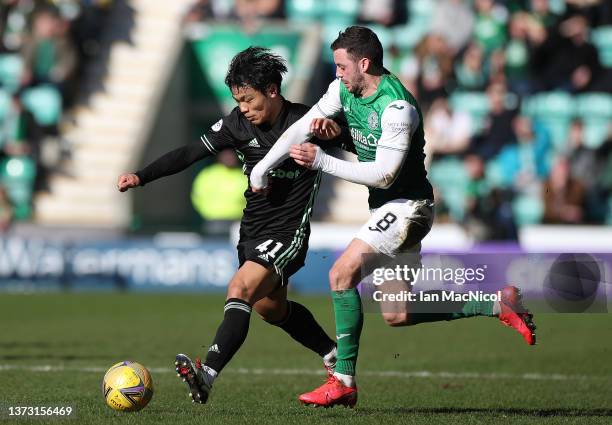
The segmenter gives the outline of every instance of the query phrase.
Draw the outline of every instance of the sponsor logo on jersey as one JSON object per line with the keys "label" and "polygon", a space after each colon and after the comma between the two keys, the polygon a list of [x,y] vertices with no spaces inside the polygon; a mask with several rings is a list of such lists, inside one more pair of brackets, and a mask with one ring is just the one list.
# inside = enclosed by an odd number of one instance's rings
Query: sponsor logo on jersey
{"label": "sponsor logo on jersey", "polygon": [[300,170],[290,171],[286,171],[282,169],[274,169],[270,174],[271,177],[282,179],[296,179],[298,178],[300,174]]}
{"label": "sponsor logo on jersey", "polygon": [[257,148],[261,147],[258,142],[256,138],[253,138],[248,144],[249,147],[255,147]]}
{"label": "sponsor logo on jersey", "polygon": [[369,114],[368,119],[368,127],[372,130],[376,130],[374,129],[378,128],[378,115],[376,111],[373,111]]}
{"label": "sponsor logo on jersey", "polygon": [[351,128],[350,130],[353,141],[358,144],[369,147],[376,147],[378,140],[374,135],[370,133],[366,136],[358,129]]}
{"label": "sponsor logo on jersey", "polygon": [[211,128],[214,132],[219,132],[222,127],[223,123],[223,119],[221,119],[215,123]]}

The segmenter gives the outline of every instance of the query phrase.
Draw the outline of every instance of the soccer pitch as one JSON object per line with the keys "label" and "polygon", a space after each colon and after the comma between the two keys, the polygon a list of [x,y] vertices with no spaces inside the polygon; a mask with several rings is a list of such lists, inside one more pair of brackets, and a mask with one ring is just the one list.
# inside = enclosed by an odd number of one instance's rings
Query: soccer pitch
{"label": "soccer pitch", "polygon": [[[320,359],[288,338],[285,333],[253,315],[247,342],[218,379],[208,405],[193,405],[174,371],[174,355],[179,352],[203,356],[222,316],[223,297],[218,295],[136,294],[56,294],[0,295],[0,402],[2,423],[72,423],[183,424],[340,423],[344,424],[515,423],[610,423],[612,419],[612,315],[536,315],[538,346],[528,347],[514,330],[502,326],[496,319],[482,318],[421,325],[409,328],[388,328],[378,315],[366,314],[358,367],[359,401],[355,410],[342,408],[320,409],[298,405],[297,395],[323,383],[324,375]],[[140,413],[118,413],[105,406],[100,385],[105,370],[116,362],[127,359],[140,362],[151,370],[156,391],[150,404]],[[28,419],[7,416],[9,406],[72,406],[74,411],[70,418]],[[292,297],[308,306],[329,333],[333,332],[332,306],[328,297]]]}

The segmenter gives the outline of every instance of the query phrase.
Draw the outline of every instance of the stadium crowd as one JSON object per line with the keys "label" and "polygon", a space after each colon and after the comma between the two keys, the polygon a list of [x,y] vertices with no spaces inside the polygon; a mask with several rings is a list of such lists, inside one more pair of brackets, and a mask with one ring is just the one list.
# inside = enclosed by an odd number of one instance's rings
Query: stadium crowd
{"label": "stadium crowd", "polygon": [[0,190],[2,221],[0,232],[7,228],[12,219],[26,219],[31,215],[33,192],[46,189],[45,177],[48,171],[57,165],[52,156],[46,160],[42,153],[44,143],[55,144],[55,149],[65,149],[65,144],[60,143],[58,126],[64,111],[74,103],[78,89],[79,77],[85,64],[98,53],[100,31],[111,2],[106,0],[2,0],[0,4]]}
{"label": "stadium crowd", "polygon": [[327,40],[333,39],[342,28],[353,23],[366,24],[376,31],[385,49],[385,64],[417,98],[425,115],[427,163],[436,192],[437,220],[459,222],[478,240],[516,239],[519,226],[541,223],[568,224],[612,224],[612,2],[601,0],[354,0],[333,3],[313,0],[238,0],[234,1],[198,0],[186,16],[187,21],[215,18],[240,19],[248,32],[269,18],[321,24],[324,41],[322,60],[329,63],[328,81],[335,77]]}

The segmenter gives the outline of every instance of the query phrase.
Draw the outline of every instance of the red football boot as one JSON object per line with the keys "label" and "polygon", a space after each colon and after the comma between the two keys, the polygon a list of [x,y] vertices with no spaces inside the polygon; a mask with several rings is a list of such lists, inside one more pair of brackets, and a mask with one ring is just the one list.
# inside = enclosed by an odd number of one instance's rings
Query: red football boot
{"label": "red football boot", "polygon": [[533,315],[522,305],[522,297],[519,289],[514,286],[508,285],[501,290],[501,299],[500,303],[501,311],[499,318],[502,323],[515,329],[520,333],[528,345],[535,345],[536,341],[535,331],[536,327],[533,321]]}
{"label": "red football boot", "polygon": [[318,388],[311,392],[303,394],[299,397],[300,402],[307,405],[313,405],[316,407],[332,407],[338,405],[353,408],[357,401],[357,388],[347,387],[333,375],[330,375],[325,383]]}

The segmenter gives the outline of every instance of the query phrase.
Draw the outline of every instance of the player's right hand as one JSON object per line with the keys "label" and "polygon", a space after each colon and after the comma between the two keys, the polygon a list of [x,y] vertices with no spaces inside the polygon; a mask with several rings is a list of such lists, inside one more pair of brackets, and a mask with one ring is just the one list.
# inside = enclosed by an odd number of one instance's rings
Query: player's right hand
{"label": "player's right hand", "polygon": [[333,139],[337,137],[341,134],[341,128],[334,120],[326,118],[316,118],[311,121],[310,128],[310,133],[315,137],[321,140],[329,140]]}
{"label": "player's right hand", "polygon": [[120,192],[124,192],[131,188],[136,187],[140,185],[140,181],[139,177],[135,174],[131,173],[126,173],[119,176],[117,183],[117,187]]}

